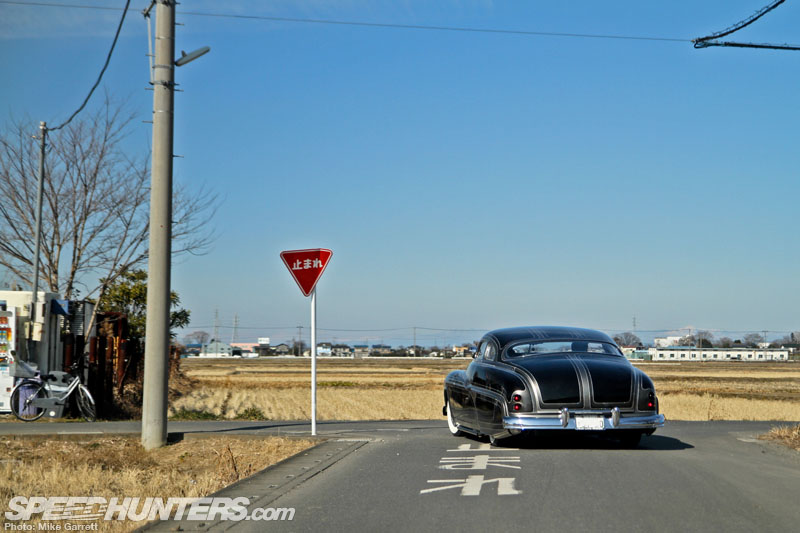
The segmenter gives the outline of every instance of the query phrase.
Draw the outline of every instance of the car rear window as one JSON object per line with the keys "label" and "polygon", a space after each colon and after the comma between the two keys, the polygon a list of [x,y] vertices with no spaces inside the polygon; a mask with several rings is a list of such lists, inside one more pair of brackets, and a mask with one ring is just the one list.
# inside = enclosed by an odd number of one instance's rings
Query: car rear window
{"label": "car rear window", "polygon": [[558,353],[595,353],[618,356],[622,355],[618,348],[613,344],[601,342],[579,341],[544,341],[540,342],[521,343],[510,347],[506,350],[506,357],[510,358],[517,357]]}

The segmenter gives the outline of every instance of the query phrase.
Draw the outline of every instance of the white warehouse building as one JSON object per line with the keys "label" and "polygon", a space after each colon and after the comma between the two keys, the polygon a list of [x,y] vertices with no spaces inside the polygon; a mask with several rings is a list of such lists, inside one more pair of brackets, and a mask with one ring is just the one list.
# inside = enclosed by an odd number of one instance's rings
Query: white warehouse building
{"label": "white warehouse building", "polygon": [[750,361],[785,361],[789,359],[790,348],[701,348],[686,346],[671,346],[667,347],[656,347],[647,349],[652,361],[677,361],[682,360],[705,361],[722,360],[729,361],[733,360]]}

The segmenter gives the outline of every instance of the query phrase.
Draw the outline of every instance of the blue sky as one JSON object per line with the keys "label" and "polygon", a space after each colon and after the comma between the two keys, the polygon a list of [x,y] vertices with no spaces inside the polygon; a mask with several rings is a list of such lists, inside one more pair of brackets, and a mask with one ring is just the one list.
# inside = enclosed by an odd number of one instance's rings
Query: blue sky
{"label": "blue sky", "polygon": [[[173,285],[192,314],[192,326],[210,331],[218,308],[223,339],[229,340],[234,313],[240,316],[239,340],[288,339],[297,329],[270,329],[308,324],[308,306],[279,258],[280,250],[313,247],[332,248],[334,257],[318,287],[318,321],[323,339],[411,344],[410,331],[352,332],[341,330],[409,328],[482,329],[525,324],[577,325],[613,331],[630,329],[633,315],[640,331],[689,327],[735,331],[800,329],[797,232],[799,52],[713,48],[695,50],[689,42],[549,37],[275,22],[178,15],[177,49],[191,50],[208,44],[211,53],[175,72],[182,91],[176,101],[175,177],[189,187],[205,186],[220,195],[223,203],[211,223],[219,236],[208,256],[182,258],[173,268]],[[440,1],[186,1],[178,7],[183,11],[425,25],[690,39],[723,29],[760,8],[767,0],[642,2]],[[98,74],[118,21],[118,11],[0,5],[0,115],[59,122],[77,107]],[[133,3],[103,86],[149,120],[153,94],[148,91],[147,36],[140,0]],[[729,40],[799,43],[800,4],[790,1]],[[419,332],[421,343],[471,341],[481,332]],[[142,123],[130,138],[131,151],[148,151],[151,125]],[[123,1],[83,1],[87,5],[122,7]]]}

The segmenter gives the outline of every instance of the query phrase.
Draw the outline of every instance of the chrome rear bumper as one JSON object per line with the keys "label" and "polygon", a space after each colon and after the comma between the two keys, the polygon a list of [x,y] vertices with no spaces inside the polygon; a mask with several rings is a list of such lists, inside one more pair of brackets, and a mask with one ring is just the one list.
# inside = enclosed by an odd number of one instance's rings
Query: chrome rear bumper
{"label": "chrome rear bumper", "polygon": [[618,408],[607,411],[590,412],[586,411],[570,412],[564,407],[559,414],[535,414],[507,416],[503,418],[504,428],[510,430],[535,430],[539,429],[568,430],[578,430],[575,416],[583,416],[596,418],[603,417],[603,430],[640,429],[656,429],[664,426],[665,418],[663,414],[658,414],[639,416],[626,416],[620,413]]}

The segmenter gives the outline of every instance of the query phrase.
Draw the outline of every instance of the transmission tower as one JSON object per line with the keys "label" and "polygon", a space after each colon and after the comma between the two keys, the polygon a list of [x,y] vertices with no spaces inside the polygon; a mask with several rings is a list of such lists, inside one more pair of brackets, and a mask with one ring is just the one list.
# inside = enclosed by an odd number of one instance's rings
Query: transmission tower
{"label": "transmission tower", "polygon": [[239,325],[239,318],[238,314],[234,314],[233,325],[233,332],[231,338],[231,344],[240,342],[239,341],[238,331]]}
{"label": "transmission tower", "polygon": [[213,334],[213,341],[218,342],[219,342],[219,314],[218,309],[215,309],[214,327]]}

